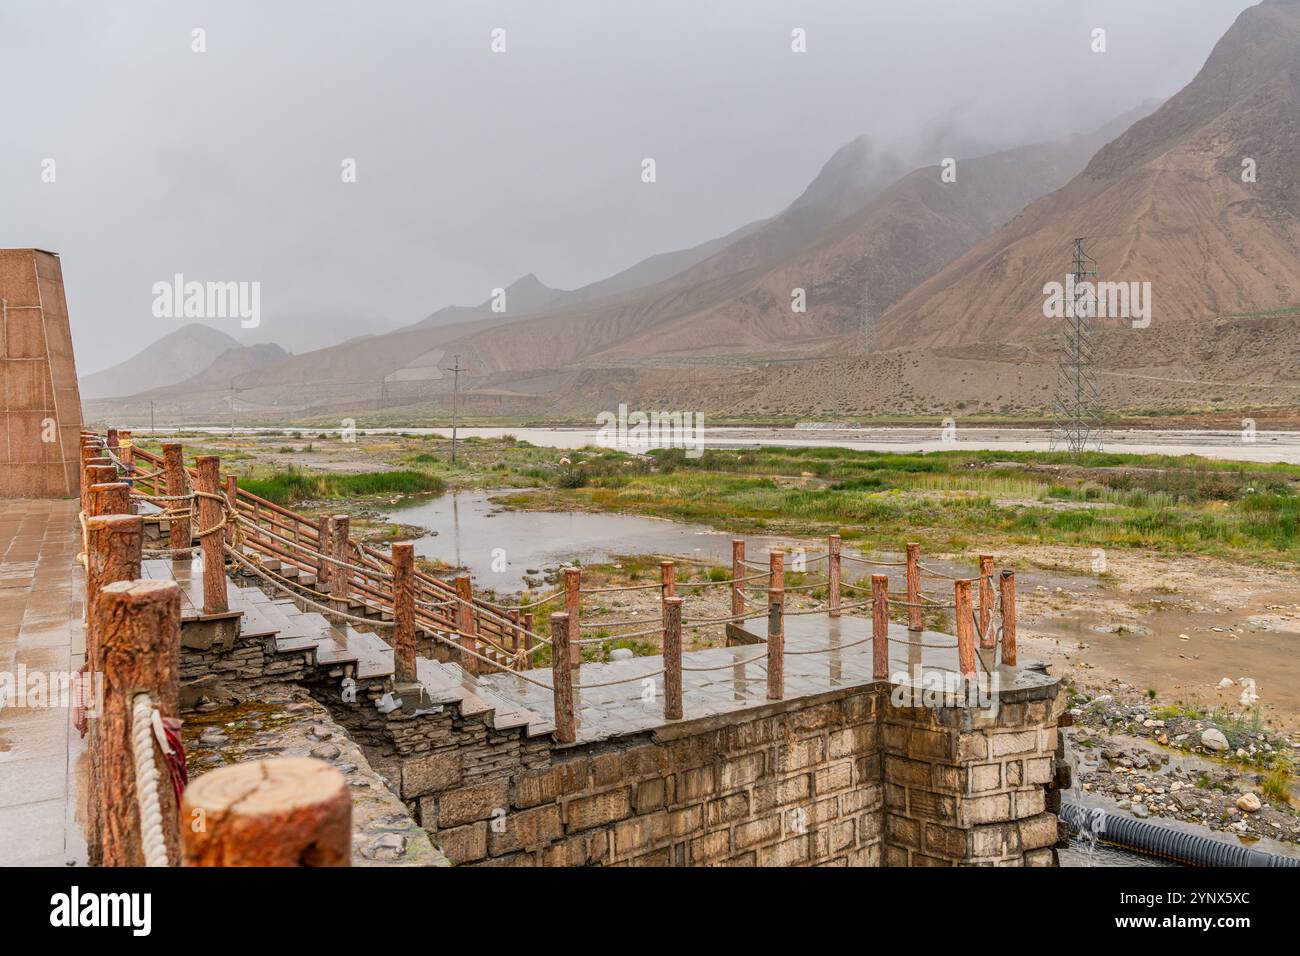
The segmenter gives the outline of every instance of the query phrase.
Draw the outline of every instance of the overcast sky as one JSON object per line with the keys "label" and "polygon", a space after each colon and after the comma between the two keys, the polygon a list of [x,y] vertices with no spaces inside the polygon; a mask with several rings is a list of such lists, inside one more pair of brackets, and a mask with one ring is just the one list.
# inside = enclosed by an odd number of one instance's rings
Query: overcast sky
{"label": "overcast sky", "polygon": [[[187,321],[152,316],[153,284],[181,272],[187,279],[261,282],[262,327],[242,335],[235,320],[214,324],[249,341],[275,341],[302,352],[317,332],[323,343],[417,320],[442,305],[475,303],[529,271],[551,287],[574,288],[658,252],[696,244],[778,211],[799,193],[835,149],[862,132],[920,164],[1090,129],[1150,97],[1168,97],[1189,81],[1246,3],[1242,0],[672,0],[387,0],[4,0],[0,14],[0,247],[42,247],[62,254],[79,369],[84,374],[111,365]],[[644,157],[657,161],[657,183],[640,181]],[[807,53],[791,52],[791,30],[806,30]],[[1092,53],[1092,30],[1106,28],[1107,52]],[[357,182],[341,182],[343,159],[356,159]],[[494,28],[505,29],[506,53],[490,50]],[[192,51],[196,27],[206,32],[206,53]],[[41,181],[46,159],[54,159],[55,182]]]}

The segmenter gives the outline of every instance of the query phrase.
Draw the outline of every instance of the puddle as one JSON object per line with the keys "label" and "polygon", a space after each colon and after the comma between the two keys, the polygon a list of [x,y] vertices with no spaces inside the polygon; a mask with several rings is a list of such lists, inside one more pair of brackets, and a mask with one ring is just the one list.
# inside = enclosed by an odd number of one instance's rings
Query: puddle
{"label": "puddle", "polygon": [[[584,512],[554,512],[502,510],[488,499],[506,491],[449,493],[435,498],[409,499],[390,508],[384,520],[423,527],[433,534],[415,541],[416,554],[467,569],[478,585],[509,593],[521,589],[525,572],[554,568],[576,561],[587,564],[607,562],[622,554],[663,554],[688,556],[730,565],[733,534],[702,526],[643,516]],[[789,539],[740,535],[745,541],[749,560],[762,560],[770,545]]]}
{"label": "puddle", "polygon": [[[1062,640],[1060,649],[1073,663],[1084,662],[1141,689],[1154,688],[1160,700],[1180,700],[1209,709],[1241,709],[1242,677],[1251,678],[1267,714],[1290,721],[1300,710],[1300,623],[1270,612],[1281,606],[1294,606],[1294,594],[1263,592],[1237,598],[1240,606],[1230,609],[1189,610],[1178,607],[1144,609],[1138,625],[1126,616],[1091,610],[1078,610],[1048,617],[1032,628],[1034,635]],[[1221,690],[1217,685],[1225,676],[1237,683]]]}

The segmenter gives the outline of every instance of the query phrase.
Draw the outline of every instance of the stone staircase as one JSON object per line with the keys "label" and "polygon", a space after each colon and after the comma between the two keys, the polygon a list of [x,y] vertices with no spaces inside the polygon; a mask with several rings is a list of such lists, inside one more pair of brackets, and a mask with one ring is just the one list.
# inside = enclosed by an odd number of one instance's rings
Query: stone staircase
{"label": "stone staircase", "polygon": [[[275,654],[294,655],[308,654],[310,663],[336,677],[351,676],[359,682],[380,682],[393,689],[393,648],[378,634],[355,622],[332,622],[325,614],[301,605],[257,575],[237,567],[227,572],[227,601],[231,617],[237,616],[237,639],[262,638],[272,641]],[[431,706],[457,705],[463,717],[483,716],[498,731],[524,727],[530,738],[554,731],[553,720],[507,698],[497,689],[489,689],[453,662],[419,656],[416,673]],[[144,576],[176,580],[182,589],[182,625],[202,618],[202,579],[198,561],[175,563],[169,556],[145,559]],[[322,604],[328,602],[328,587],[316,575],[247,547],[243,552],[265,569],[297,585]],[[144,503],[144,548],[167,547],[168,523],[155,517],[158,509]],[[377,622],[393,620],[392,612],[355,599],[348,601],[347,614]],[[507,663],[509,657],[485,645],[483,655]],[[416,640],[432,640],[433,635],[426,629],[417,629]]]}

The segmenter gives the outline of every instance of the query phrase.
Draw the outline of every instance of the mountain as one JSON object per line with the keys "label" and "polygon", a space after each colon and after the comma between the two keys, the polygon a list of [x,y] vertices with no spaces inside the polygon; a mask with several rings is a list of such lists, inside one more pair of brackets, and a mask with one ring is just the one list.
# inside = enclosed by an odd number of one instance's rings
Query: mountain
{"label": "mountain", "polygon": [[[1020,212],[1028,203],[1062,185],[1083,168],[1090,155],[1156,106],[1149,102],[1088,134],[958,161],[956,181],[944,182],[939,165],[910,172],[810,244],[749,279],[745,287],[725,301],[630,339],[599,357],[628,359],[655,350],[655,340],[681,343],[683,351],[747,352],[771,357],[775,349],[808,352],[833,346],[846,331],[857,337],[865,290],[870,315],[878,315]],[[806,290],[807,312],[794,313],[790,296],[796,287]]]}
{"label": "mountain", "polygon": [[[873,337],[876,347],[945,346],[978,341],[1016,342],[1058,330],[1060,320],[1044,317],[1044,284],[1065,281],[1073,238],[1084,237],[1086,250],[1097,262],[1100,281],[1150,282],[1153,304],[1150,329],[1134,329],[1126,318],[1102,324],[1129,329],[1129,353],[1153,347],[1161,331],[1185,322],[1204,323],[1225,316],[1295,311],[1300,301],[1300,0],[1268,0],[1244,11],[1216,45],[1198,76],[1160,108],[1099,151],[1079,174],[1058,191],[1030,205],[1025,212],[934,277],[914,289],[881,319]],[[1252,164],[1256,181],[1244,181]]]}
{"label": "mountain", "polygon": [[82,401],[135,394],[150,388],[176,384],[201,372],[213,363],[213,356],[242,347],[233,337],[219,330],[197,323],[191,323],[166,335],[122,363],[80,378],[79,384]]}

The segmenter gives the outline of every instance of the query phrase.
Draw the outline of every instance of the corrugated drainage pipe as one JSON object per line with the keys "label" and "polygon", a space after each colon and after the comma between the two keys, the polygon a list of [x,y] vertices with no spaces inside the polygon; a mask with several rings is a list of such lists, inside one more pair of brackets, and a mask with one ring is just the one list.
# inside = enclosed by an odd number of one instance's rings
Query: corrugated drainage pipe
{"label": "corrugated drainage pipe", "polygon": [[1300,867],[1300,859],[1281,856],[1277,854],[1212,839],[1203,835],[1149,821],[1109,812],[1099,807],[1087,807],[1062,800],[1059,816],[1071,829],[1083,835],[1097,834],[1099,842],[1114,845],[1121,848],[1191,866]]}

